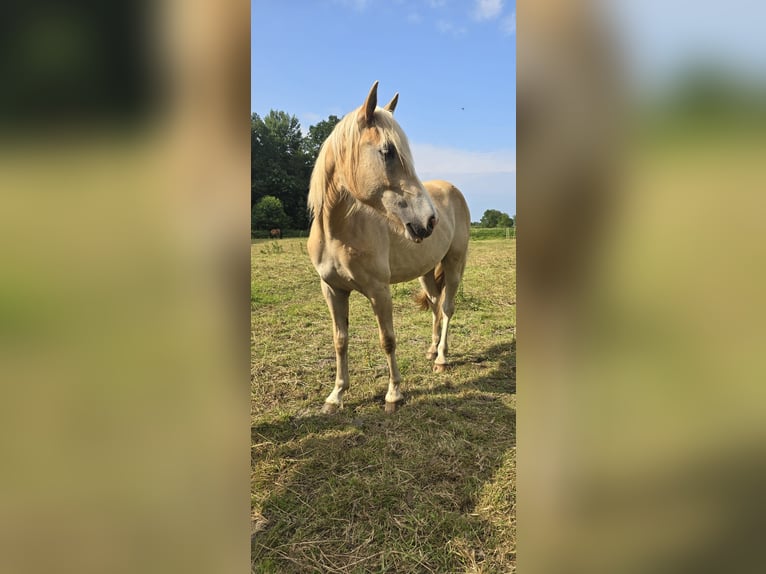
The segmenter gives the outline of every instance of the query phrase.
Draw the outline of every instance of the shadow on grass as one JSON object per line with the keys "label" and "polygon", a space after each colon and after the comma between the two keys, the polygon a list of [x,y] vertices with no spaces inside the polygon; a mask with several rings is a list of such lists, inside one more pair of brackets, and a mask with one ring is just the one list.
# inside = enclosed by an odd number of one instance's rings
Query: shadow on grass
{"label": "shadow on grass", "polygon": [[515,393],[515,342],[493,346],[482,353],[455,357],[453,369],[463,365],[490,363],[495,367],[467,381],[452,383],[448,372],[437,376],[442,382],[427,389],[409,389],[406,404],[393,416],[384,415],[382,397],[374,405],[358,404],[330,417],[311,412],[253,426],[253,497],[257,507],[251,539],[254,572],[455,571],[485,563],[492,570],[505,571],[512,559],[511,510],[514,498],[512,459],[515,442],[515,411],[504,398]]}

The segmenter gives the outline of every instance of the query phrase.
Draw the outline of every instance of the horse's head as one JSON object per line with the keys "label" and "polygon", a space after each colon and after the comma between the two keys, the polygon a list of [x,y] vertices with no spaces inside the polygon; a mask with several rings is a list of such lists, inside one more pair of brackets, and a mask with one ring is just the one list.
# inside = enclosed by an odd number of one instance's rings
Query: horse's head
{"label": "horse's head", "polygon": [[412,241],[420,242],[431,234],[438,220],[436,211],[429,195],[416,175],[410,150],[406,136],[392,115],[398,100],[398,92],[384,108],[377,108],[377,80],[373,85],[364,104],[352,114],[355,125],[349,128],[358,130],[355,139],[356,146],[353,152],[352,171],[349,176],[353,182],[348,191],[360,202],[385,215],[395,229]]}

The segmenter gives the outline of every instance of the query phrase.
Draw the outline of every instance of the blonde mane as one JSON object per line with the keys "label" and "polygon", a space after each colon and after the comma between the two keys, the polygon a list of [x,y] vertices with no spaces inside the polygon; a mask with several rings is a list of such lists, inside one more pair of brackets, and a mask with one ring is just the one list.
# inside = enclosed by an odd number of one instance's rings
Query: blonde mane
{"label": "blonde mane", "polygon": [[[344,117],[336,126],[320,149],[311,177],[307,203],[312,218],[321,217],[324,209],[330,209],[344,199],[351,199],[349,214],[363,205],[354,198],[351,186],[356,187],[356,173],[359,161],[358,152],[362,133],[357,120],[361,107]],[[406,135],[395,120],[392,113],[379,107],[375,111],[374,127],[378,129],[381,138],[387,145],[396,149],[397,155],[406,173],[415,177],[414,164]]]}

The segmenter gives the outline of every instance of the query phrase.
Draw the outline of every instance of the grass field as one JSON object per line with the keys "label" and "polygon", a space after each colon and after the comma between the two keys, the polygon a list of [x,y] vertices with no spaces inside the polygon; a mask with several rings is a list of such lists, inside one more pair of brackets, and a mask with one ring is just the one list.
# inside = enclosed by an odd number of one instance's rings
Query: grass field
{"label": "grass field", "polygon": [[472,244],[451,330],[451,367],[445,374],[434,374],[424,354],[430,341],[430,313],[417,311],[411,295],[418,290],[418,281],[392,286],[399,361],[406,401],[396,414],[388,417],[383,411],[388,374],[369,302],[357,292],[351,295],[349,359],[351,383],[342,412],[329,417],[318,413],[334,382],[335,363],[329,314],[305,248],[305,239],[253,242],[252,246],[251,325],[252,331],[252,555],[254,572],[513,572],[515,564],[515,240],[486,240]]}

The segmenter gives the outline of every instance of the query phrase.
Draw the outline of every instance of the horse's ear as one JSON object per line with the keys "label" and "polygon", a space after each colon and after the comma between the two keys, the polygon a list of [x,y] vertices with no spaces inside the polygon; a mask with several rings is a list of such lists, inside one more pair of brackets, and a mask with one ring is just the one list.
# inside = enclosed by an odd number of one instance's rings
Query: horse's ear
{"label": "horse's ear", "polygon": [[384,106],[384,109],[388,111],[393,114],[394,111],[398,102],[398,99],[399,95],[397,91],[389,103]]}
{"label": "horse's ear", "polygon": [[372,86],[364,104],[364,118],[365,122],[369,125],[373,123],[374,118],[374,114],[377,104],[377,95],[378,81],[376,80]]}

